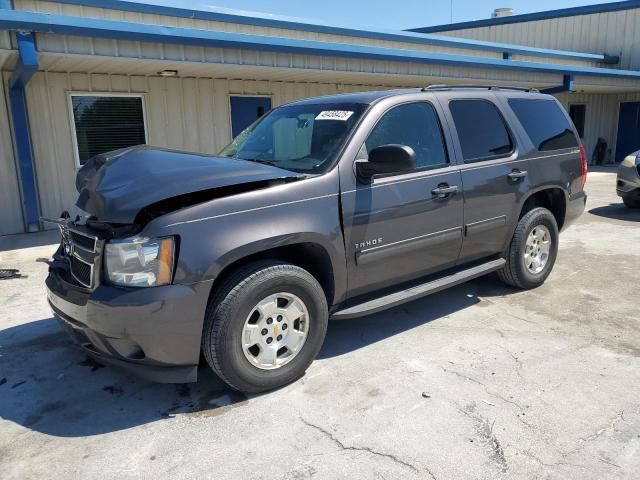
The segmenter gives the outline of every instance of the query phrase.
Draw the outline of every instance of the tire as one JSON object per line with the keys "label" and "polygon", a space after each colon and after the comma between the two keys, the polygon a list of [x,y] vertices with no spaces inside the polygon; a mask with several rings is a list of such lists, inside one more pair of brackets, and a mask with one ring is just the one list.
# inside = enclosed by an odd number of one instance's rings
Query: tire
{"label": "tire", "polygon": [[[531,289],[536,288],[543,284],[551,272],[557,256],[559,235],[556,219],[550,211],[545,208],[539,207],[529,211],[519,220],[505,256],[506,262],[505,266],[497,272],[500,279],[506,284],[523,289]],[[525,257],[528,248],[527,241],[535,228],[537,234],[541,233],[548,234],[550,243],[546,261],[540,271],[535,272],[527,268]]]}
{"label": "tire", "polygon": [[640,195],[636,194],[635,196],[630,195],[622,197],[624,205],[629,208],[635,209],[640,208]]}
{"label": "tire", "polygon": [[[287,263],[276,261],[260,261],[242,267],[228,277],[212,295],[208,303],[202,342],[202,350],[208,364],[217,375],[232,388],[247,393],[259,393],[275,389],[293,382],[302,377],[319,352],[325,337],[328,323],[328,307],[325,293],[316,279],[304,269]],[[277,361],[288,362],[280,366],[261,367],[251,362],[258,362],[258,354],[281,345],[276,336],[279,332],[284,342],[300,333],[294,326],[295,321],[302,331],[305,324],[306,336],[295,353],[284,347],[286,358],[280,358],[282,348],[277,349]],[[287,314],[256,314],[259,303],[277,296],[275,302],[268,303],[268,308],[289,308],[285,301],[295,302],[295,310],[306,312],[296,320],[287,320]],[[260,334],[259,341],[247,351],[244,339],[249,338],[246,330],[253,321]],[[270,325],[266,325],[267,320],[264,316],[272,320]],[[261,335],[269,327],[269,334]],[[273,341],[266,346],[267,338]],[[293,323],[290,328],[286,322]],[[295,312],[288,316],[295,317]]]}

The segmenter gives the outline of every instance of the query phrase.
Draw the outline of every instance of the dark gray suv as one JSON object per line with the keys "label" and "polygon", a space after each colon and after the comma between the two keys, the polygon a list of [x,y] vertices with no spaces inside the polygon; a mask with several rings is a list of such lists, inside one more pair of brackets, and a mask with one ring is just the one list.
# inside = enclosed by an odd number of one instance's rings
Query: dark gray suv
{"label": "dark gray suv", "polygon": [[140,146],[93,157],[80,171],[76,181],[79,197],[77,204],[86,216],[57,219],[63,240],[51,263],[46,283],[49,301],[61,324],[76,342],[100,362],[118,365],[152,380],[168,382],[196,381],[201,352],[209,366],[229,385],[245,392],[260,392],[281,386],[300,378],[321,349],[329,318],[346,319],[380,311],[494,271],[509,285],[526,289],[540,286],[551,272],[558,250],[559,233],[585,210],[586,158],[570,119],[554,97],[511,88],[430,86],[426,88],[340,95],[304,100],[276,108],[250,126],[216,157]]}

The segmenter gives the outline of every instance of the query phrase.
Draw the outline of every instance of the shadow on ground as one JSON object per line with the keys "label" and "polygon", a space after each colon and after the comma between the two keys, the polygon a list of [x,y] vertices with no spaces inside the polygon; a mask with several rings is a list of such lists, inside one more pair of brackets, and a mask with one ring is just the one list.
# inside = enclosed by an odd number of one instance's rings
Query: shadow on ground
{"label": "shadow on ground", "polygon": [[[69,342],[52,317],[16,326],[0,331],[0,417],[32,430],[59,437],[79,437],[97,435],[129,428],[165,419],[177,415],[216,416],[246,403],[247,397],[229,389],[206,367],[201,368],[199,382],[192,384],[169,385],[148,383],[129,376],[114,368],[101,366],[86,357],[79,348]],[[480,302],[478,296],[506,295],[512,291],[488,277],[378,314],[349,321],[331,322],[325,343],[320,353],[320,358],[331,358],[362,348],[418,326],[439,319]]]}
{"label": "shadow on ground", "polygon": [[627,207],[622,202],[618,203],[614,203],[604,206],[593,208],[588,213],[598,216],[613,219],[632,222],[640,222],[640,209],[632,209]]}
{"label": "shadow on ground", "polygon": [[60,241],[60,235],[57,229],[25,234],[21,234],[0,236],[0,252],[6,252],[14,250],[52,245],[57,245]]}

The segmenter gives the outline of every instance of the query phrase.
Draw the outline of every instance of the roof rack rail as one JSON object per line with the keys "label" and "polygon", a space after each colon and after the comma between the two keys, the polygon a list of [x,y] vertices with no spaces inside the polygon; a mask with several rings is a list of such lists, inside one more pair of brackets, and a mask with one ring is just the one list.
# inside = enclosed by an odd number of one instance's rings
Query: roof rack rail
{"label": "roof rack rail", "polygon": [[520,91],[534,93],[539,93],[539,90],[535,88],[529,88],[508,86],[488,85],[475,85],[469,84],[465,85],[461,84],[454,85],[442,84],[433,84],[422,88],[421,91],[425,92],[428,91],[447,90],[462,89],[476,89],[499,90],[505,90]]}

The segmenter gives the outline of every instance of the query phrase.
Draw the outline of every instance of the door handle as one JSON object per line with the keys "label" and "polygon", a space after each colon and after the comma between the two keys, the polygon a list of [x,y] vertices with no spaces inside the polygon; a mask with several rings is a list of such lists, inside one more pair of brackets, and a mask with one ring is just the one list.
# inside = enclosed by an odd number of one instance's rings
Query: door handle
{"label": "door handle", "polygon": [[437,196],[441,198],[445,198],[449,195],[458,191],[458,186],[454,185],[451,186],[447,184],[441,184],[436,188],[431,191],[432,195]]}
{"label": "door handle", "polygon": [[528,175],[528,171],[513,170],[512,172],[507,175],[511,180],[519,180],[524,178]]}

